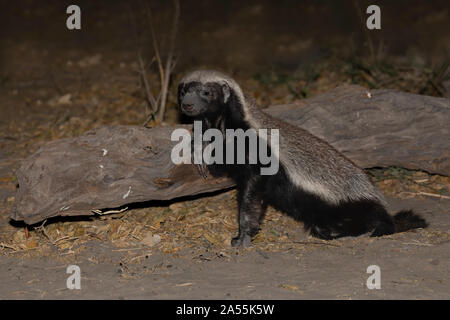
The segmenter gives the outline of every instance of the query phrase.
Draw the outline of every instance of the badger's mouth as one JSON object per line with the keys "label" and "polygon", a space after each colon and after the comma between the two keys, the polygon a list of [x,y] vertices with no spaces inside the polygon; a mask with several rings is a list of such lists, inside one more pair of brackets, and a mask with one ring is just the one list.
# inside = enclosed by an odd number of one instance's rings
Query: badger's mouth
{"label": "badger's mouth", "polygon": [[183,104],[182,106],[182,110],[188,112],[192,112],[194,109],[194,105],[192,104]]}

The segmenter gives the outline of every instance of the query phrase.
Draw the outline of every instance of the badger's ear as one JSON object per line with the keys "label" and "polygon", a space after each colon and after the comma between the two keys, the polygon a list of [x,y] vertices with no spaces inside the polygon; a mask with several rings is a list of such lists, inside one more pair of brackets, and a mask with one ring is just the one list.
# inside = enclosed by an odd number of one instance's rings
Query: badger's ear
{"label": "badger's ear", "polygon": [[223,96],[224,103],[227,103],[230,96],[230,89],[229,85],[225,82],[221,84],[221,85]]}

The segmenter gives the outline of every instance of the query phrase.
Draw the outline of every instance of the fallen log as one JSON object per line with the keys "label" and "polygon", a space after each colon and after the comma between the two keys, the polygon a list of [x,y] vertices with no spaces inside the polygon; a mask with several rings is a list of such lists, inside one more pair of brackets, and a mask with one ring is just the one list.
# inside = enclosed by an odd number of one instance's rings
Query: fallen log
{"label": "fallen log", "polygon": [[29,225],[54,216],[94,215],[94,210],[119,207],[125,204],[155,200],[168,200],[179,197],[214,191],[233,186],[232,182],[226,178],[217,179],[200,177],[196,168],[191,165],[174,165],[170,159],[171,149],[176,143],[169,140],[174,127],[160,127],[148,129],[140,126],[106,126],[91,130],[77,138],[65,139],[49,142],[29,158],[25,160],[17,172],[19,187],[10,217],[15,220],[23,220]]}
{"label": "fallen log", "polygon": [[301,100],[294,104],[271,107],[265,110],[274,116],[285,120],[306,129],[315,135],[327,141],[336,148],[360,166],[366,168],[396,166],[450,176],[450,99],[440,98],[390,90],[368,90],[360,86],[352,85],[342,86],[308,100]]}
{"label": "fallen log", "polygon": [[[148,129],[135,126],[107,126],[92,130],[77,138],[57,140],[48,143],[24,161],[16,173],[19,185],[10,217],[28,224],[33,224],[54,216],[94,215],[94,210],[119,207],[131,203],[155,200],[166,200],[220,190],[234,185],[226,178],[215,179],[209,176],[206,180],[199,176],[195,167],[191,165],[174,165],[170,158],[171,149],[177,142],[170,141],[170,136],[175,127],[161,127]],[[359,86],[342,86],[311,99],[299,101],[293,104],[272,107],[265,109],[268,113],[302,127],[327,141],[359,165],[366,168],[371,167],[399,166],[411,169],[418,169],[450,176],[450,136],[449,131],[450,103],[448,99],[417,95],[389,90],[368,90]]]}

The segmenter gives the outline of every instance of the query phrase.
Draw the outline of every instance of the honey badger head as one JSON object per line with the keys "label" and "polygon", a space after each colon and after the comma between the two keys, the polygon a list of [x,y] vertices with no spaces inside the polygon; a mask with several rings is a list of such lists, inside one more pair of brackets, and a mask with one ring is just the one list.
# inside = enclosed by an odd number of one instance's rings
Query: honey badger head
{"label": "honey badger head", "polygon": [[203,83],[194,81],[186,84],[184,86],[180,85],[179,92],[179,104],[182,113],[188,116],[193,117],[220,113],[221,108],[228,102],[229,94],[229,88],[226,84],[212,83]]}
{"label": "honey badger head", "polygon": [[181,80],[178,89],[178,102],[182,113],[190,117],[198,118],[214,116],[216,117],[227,111],[242,113],[240,106],[242,105],[243,97],[242,91],[235,81],[227,76],[216,71],[202,70],[198,70],[190,73]]}

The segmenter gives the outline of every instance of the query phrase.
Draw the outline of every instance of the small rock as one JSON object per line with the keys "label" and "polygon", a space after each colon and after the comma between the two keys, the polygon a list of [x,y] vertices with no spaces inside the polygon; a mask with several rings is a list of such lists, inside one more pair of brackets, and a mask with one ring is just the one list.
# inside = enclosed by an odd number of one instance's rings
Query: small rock
{"label": "small rock", "polygon": [[141,244],[151,247],[157,244],[161,241],[161,237],[160,236],[156,234],[154,235],[150,232],[141,240]]}

